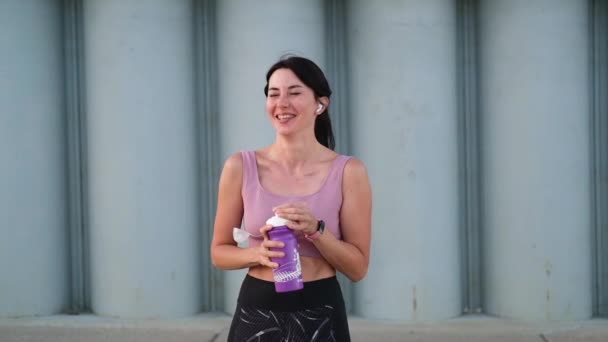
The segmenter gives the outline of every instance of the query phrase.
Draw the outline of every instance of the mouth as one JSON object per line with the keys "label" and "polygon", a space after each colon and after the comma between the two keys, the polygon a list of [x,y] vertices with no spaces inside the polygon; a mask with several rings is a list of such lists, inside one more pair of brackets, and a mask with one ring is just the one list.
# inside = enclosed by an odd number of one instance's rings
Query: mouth
{"label": "mouth", "polygon": [[288,122],[289,121],[294,118],[295,118],[296,115],[292,114],[276,114],[275,117],[279,122],[284,123]]}

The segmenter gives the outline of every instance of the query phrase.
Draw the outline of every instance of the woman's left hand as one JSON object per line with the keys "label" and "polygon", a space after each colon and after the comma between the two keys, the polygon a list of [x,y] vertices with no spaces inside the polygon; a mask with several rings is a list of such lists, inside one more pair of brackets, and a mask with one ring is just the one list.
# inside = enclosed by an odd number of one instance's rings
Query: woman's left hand
{"label": "woman's left hand", "polygon": [[301,202],[297,202],[295,203],[288,203],[272,208],[276,215],[290,221],[287,225],[291,229],[299,231],[307,235],[313,234],[317,231],[318,221],[312,213],[307,203]]}

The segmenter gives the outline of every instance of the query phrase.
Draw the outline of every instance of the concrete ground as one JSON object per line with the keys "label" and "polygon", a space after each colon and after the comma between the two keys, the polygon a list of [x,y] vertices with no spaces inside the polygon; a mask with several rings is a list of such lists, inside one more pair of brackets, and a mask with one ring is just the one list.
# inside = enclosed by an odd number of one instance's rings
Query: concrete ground
{"label": "concrete ground", "polygon": [[[35,318],[0,319],[0,342],[166,342],[213,342],[226,341],[227,329],[231,319],[226,316],[205,314],[199,316],[180,319],[146,320],[135,320],[104,318],[92,315],[39,317]],[[529,342],[565,342],[575,341],[608,342],[608,319],[596,319],[579,322],[557,322],[543,323],[520,322],[483,316],[468,316],[435,323],[402,323],[386,321],[375,321],[357,318],[350,318],[351,335],[354,342],[385,342],[394,341],[439,342],[445,341],[456,342],[479,342],[498,341]]]}

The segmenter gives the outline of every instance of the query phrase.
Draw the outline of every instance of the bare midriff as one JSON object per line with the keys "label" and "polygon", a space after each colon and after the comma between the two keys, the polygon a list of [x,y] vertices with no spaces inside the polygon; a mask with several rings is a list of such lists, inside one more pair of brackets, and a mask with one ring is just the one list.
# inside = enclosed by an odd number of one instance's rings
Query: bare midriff
{"label": "bare midriff", "polygon": [[[302,269],[303,278],[304,282],[312,281],[331,277],[337,274],[335,270],[325,259],[312,257],[301,256],[300,258]],[[258,265],[250,268],[248,272],[249,275],[256,278],[268,281],[274,281],[273,276],[273,269],[265,266]]]}

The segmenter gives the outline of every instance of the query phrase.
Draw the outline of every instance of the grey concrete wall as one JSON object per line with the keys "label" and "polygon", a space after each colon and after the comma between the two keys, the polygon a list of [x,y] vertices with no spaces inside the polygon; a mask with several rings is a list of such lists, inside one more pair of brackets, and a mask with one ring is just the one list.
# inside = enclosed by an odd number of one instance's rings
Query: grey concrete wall
{"label": "grey concrete wall", "polygon": [[197,221],[196,138],[193,83],[193,38],[191,1],[184,0],[124,1],[120,0],[94,1],[84,2],[87,109],[90,188],[91,298],[93,312],[103,315],[125,317],[169,317],[195,314],[200,308],[200,249]]}
{"label": "grey concrete wall", "polygon": [[[223,288],[223,310],[232,312],[245,270],[224,272],[223,283],[203,278],[200,258],[209,248],[201,238],[211,227],[198,227],[200,205],[211,207],[207,194],[200,193],[198,144],[205,129],[197,119],[200,102],[195,57],[202,43],[196,40],[194,11],[211,3],[194,3],[188,0],[83,0],[84,88],[87,183],[87,226],[90,260],[81,260],[90,276],[90,305],[95,314],[125,318],[194,316],[212,291]],[[592,281],[589,118],[589,24],[587,2],[562,0],[512,1],[480,0],[479,79],[481,158],[483,277],[484,310],[499,316],[531,320],[579,320],[590,318]],[[353,0],[338,4],[344,5],[346,73],[343,103],[352,142],[351,152],[367,164],[374,192],[372,258],[369,276],[352,291],[354,313],[367,318],[406,321],[434,321],[460,315],[462,302],[459,219],[458,114],[457,2],[436,0],[366,1]],[[0,216],[0,316],[49,315],[63,311],[69,303],[70,251],[66,126],[65,37],[63,31],[65,4],[60,1],[0,1]],[[334,52],[327,23],[332,4],[322,1],[268,1],[222,0],[209,7],[217,26],[211,33],[217,42],[216,52],[218,81],[211,93],[217,95],[219,150],[222,160],[239,150],[260,148],[272,142],[275,136],[265,111],[263,90],[265,72],[283,53],[294,53],[309,57],[325,68]]]}
{"label": "grey concrete wall", "polygon": [[591,254],[589,142],[589,107],[588,10],[586,1],[546,1],[484,1],[481,7],[481,73],[483,189],[484,216],[485,296],[488,312],[501,316],[537,320],[567,320],[588,318],[591,314]]}
{"label": "grey concrete wall", "polygon": [[68,258],[67,229],[68,221],[67,194],[64,85],[63,72],[61,9],[57,2],[49,1],[28,1],[11,0],[0,2],[0,188],[0,316],[45,315],[59,313],[67,304],[69,289],[67,262]]}
{"label": "grey concrete wall", "polygon": [[372,255],[369,275],[356,289],[356,311],[365,317],[398,319],[410,321],[433,320],[456,316],[461,313],[459,267],[457,129],[456,125],[455,10],[452,4],[444,1],[416,1],[382,2],[352,1],[349,12],[349,41],[352,64],[349,71],[351,78],[351,117],[353,128],[353,152],[368,165],[374,195]]}

